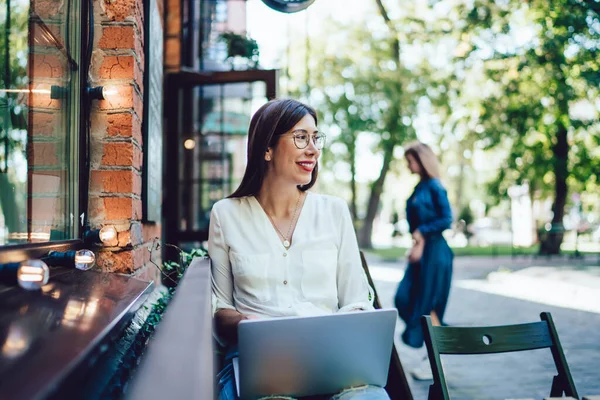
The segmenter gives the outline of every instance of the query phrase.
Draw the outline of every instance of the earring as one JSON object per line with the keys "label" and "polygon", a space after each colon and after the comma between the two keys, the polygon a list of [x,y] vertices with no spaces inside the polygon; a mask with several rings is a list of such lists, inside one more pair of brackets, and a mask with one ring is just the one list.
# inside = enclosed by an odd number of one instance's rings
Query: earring
{"label": "earring", "polygon": [[268,161],[271,161],[271,157],[268,153],[265,158],[267,162]]}

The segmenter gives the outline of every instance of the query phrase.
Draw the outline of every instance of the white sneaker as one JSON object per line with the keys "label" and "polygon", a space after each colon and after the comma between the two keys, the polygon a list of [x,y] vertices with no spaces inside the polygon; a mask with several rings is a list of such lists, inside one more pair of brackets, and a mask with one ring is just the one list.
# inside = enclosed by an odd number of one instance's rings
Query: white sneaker
{"label": "white sneaker", "polygon": [[416,380],[422,381],[429,380],[433,380],[433,376],[428,357],[425,357],[416,368],[411,371],[411,376]]}

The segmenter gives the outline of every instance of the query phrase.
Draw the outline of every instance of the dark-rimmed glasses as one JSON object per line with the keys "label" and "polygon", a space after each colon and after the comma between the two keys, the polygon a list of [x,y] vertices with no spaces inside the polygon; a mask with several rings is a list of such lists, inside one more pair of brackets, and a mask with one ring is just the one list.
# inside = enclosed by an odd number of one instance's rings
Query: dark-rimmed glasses
{"label": "dark-rimmed glasses", "polygon": [[299,149],[304,149],[308,146],[311,139],[316,149],[320,150],[324,147],[326,140],[326,134],[319,132],[311,136],[307,131],[303,130],[297,130],[292,132],[291,132],[294,142],[295,146]]}

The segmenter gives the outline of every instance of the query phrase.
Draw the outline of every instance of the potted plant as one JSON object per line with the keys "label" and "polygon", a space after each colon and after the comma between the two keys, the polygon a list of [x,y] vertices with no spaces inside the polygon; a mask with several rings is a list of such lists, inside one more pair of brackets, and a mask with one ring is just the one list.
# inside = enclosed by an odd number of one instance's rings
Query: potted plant
{"label": "potted plant", "polygon": [[227,56],[225,60],[231,64],[233,71],[234,67],[234,61],[236,57],[238,57],[246,60],[250,68],[257,68],[258,66],[259,51],[257,43],[255,40],[249,37],[231,32],[225,32],[220,35],[221,40],[226,43],[227,49]]}

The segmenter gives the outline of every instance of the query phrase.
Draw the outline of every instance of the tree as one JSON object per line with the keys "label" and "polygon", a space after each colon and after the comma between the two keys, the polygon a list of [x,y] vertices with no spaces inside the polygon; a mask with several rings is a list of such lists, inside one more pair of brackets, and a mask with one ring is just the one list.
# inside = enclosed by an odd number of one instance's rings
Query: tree
{"label": "tree", "polygon": [[[11,157],[18,153],[24,153],[26,144],[26,135],[21,135],[22,131],[27,129],[26,105],[25,96],[21,93],[11,93],[0,89],[0,208],[4,216],[5,226],[9,232],[21,232],[21,225],[19,217],[23,214],[20,210],[25,208],[24,199],[16,195],[24,189],[22,182],[17,182],[15,169],[11,167]],[[4,19],[0,20],[0,66],[1,86],[6,89],[22,89],[27,87],[28,82],[27,77],[28,47],[26,35],[19,35],[14,33],[27,32],[29,11],[28,4],[22,3],[6,3]]]}
{"label": "tree", "polygon": [[[415,132],[410,122],[414,118],[419,97],[422,93],[423,87],[412,72],[402,67],[395,46],[397,39],[384,28],[373,37],[373,33],[349,26],[337,26],[331,29],[344,37],[345,45],[342,50],[338,47],[328,48],[325,42],[319,42],[313,54],[321,56],[315,63],[316,68],[313,74],[312,86],[318,100],[313,101],[322,113],[324,122],[329,125],[335,125],[340,132],[335,141],[345,149],[340,158],[350,166],[351,178],[350,183],[352,198],[350,207],[358,228],[358,239],[361,247],[370,248],[373,222],[376,216],[386,177],[394,161],[394,149],[407,140],[416,138]],[[356,171],[356,149],[358,136],[362,134],[377,135],[377,145],[374,150],[382,154],[382,162],[378,176],[371,184],[366,210],[362,219],[358,218],[357,204]]]}
{"label": "tree", "polygon": [[[533,191],[553,193],[552,228],[541,247],[551,254],[559,253],[563,235],[563,220],[569,185],[584,189],[590,180],[597,185],[600,163],[600,155],[596,150],[600,144],[600,127],[596,102],[599,96],[600,72],[600,3],[595,1],[555,0],[506,1],[478,0],[457,8],[465,23],[458,28],[466,51],[462,61],[467,74],[479,68],[482,60],[485,80],[482,84],[482,102],[478,114],[482,129],[473,133],[488,148],[506,144],[511,150],[497,178],[489,189],[504,196],[509,186],[527,180]],[[597,109],[589,115],[578,115],[577,109],[589,104]]]}
{"label": "tree", "polygon": [[[439,33],[425,34],[432,30],[426,22],[416,17],[414,9],[408,9],[405,16],[392,21],[384,4],[380,0],[373,3],[375,13],[365,15],[365,24],[370,25],[367,31],[362,26],[337,24],[329,21],[326,32],[319,32],[319,36],[327,37],[327,41],[312,41],[311,101],[320,111],[322,123],[339,132],[332,141],[328,139],[329,151],[325,153],[328,164],[344,163],[349,167],[350,173],[351,210],[358,232],[358,240],[361,247],[368,248],[372,246],[371,240],[374,219],[379,211],[381,198],[386,180],[395,163],[395,150],[405,142],[416,139],[415,121],[419,114],[419,104],[425,101],[438,107],[447,104],[447,72],[440,73],[433,68],[426,55],[415,56],[410,46],[419,46],[424,42],[442,37]],[[357,141],[364,134],[376,139],[372,150],[380,155],[381,165],[373,167],[378,169],[377,177],[369,184],[369,191],[364,212],[359,212],[357,201],[356,163]],[[401,43],[406,44],[407,50],[402,52]],[[405,65],[406,60],[410,60],[410,66]]]}

